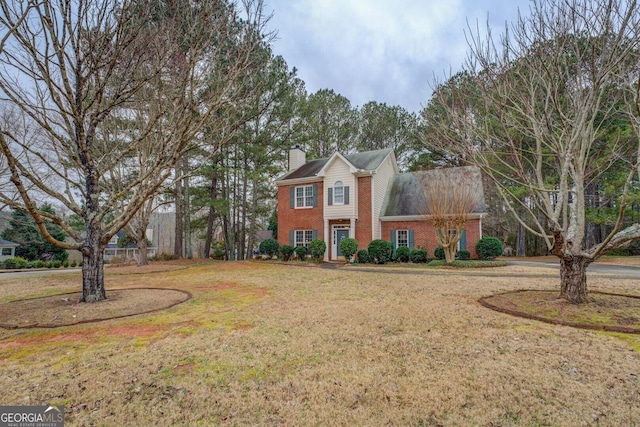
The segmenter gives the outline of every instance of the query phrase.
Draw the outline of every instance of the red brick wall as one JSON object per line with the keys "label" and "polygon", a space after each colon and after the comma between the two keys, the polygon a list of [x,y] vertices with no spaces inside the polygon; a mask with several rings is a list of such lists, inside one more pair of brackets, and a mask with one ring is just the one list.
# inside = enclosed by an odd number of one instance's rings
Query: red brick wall
{"label": "red brick wall", "polygon": [[358,241],[359,249],[366,249],[372,238],[372,201],[371,186],[372,176],[358,177],[358,218],[356,222],[356,226],[355,239]]}
{"label": "red brick wall", "polygon": [[316,183],[318,187],[317,202],[317,207],[313,208],[290,208],[290,188],[293,186],[278,186],[278,243],[282,245],[290,245],[290,230],[317,230],[318,238],[323,239],[324,227],[322,205],[323,207],[323,185],[321,181]]}
{"label": "red brick wall", "polygon": [[[323,200],[323,182],[316,182],[318,186],[317,207],[300,209],[290,208],[290,186],[278,186],[278,244],[290,244],[290,230],[317,230],[318,238],[324,239]],[[371,193],[371,177],[358,177],[358,216],[355,237],[358,242],[359,249],[366,249],[371,241],[372,232]],[[391,237],[391,230],[404,229],[410,229],[414,231],[414,247],[428,250],[428,257],[433,257],[434,251],[438,244],[436,240],[434,228],[430,221],[395,221],[391,222],[382,222],[382,239],[389,241]],[[479,221],[478,219],[468,221],[466,229],[466,246],[472,258],[476,258],[475,245],[480,238]],[[329,229],[331,233],[331,225],[340,223],[349,224],[349,220],[341,221],[335,221],[331,220]],[[331,235],[326,243],[331,251]]]}
{"label": "red brick wall", "polygon": [[[439,246],[436,239],[435,229],[430,221],[392,221],[390,222],[382,222],[382,239],[390,241],[391,237],[391,230],[404,229],[411,229],[414,233],[414,248],[419,249],[426,249],[430,258],[434,256],[434,249]],[[478,258],[475,249],[475,245],[480,238],[479,225],[479,219],[468,220],[466,228],[466,248],[471,254],[471,258]]]}

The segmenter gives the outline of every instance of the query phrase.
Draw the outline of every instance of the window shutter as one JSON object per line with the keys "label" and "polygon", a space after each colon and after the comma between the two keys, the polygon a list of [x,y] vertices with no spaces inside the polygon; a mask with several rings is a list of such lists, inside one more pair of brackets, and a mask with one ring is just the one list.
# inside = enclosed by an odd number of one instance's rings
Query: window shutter
{"label": "window shutter", "polygon": [[328,205],[331,206],[333,205],[333,188],[328,188]]}
{"label": "window shutter", "polygon": [[291,209],[295,208],[295,188],[296,187],[292,186],[290,188],[290,207]]}
{"label": "window shutter", "polygon": [[349,204],[349,187],[347,186],[345,186],[343,192],[344,190],[344,204],[347,205]]}
{"label": "window shutter", "polygon": [[312,230],[312,240],[318,239],[317,238],[318,234],[317,230]]}
{"label": "window shutter", "polygon": [[414,249],[414,230],[410,229],[408,231],[408,245],[409,249]]}
{"label": "window shutter", "polygon": [[396,234],[396,230],[391,230],[391,237],[390,235],[392,246],[393,246],[393,250],[395,251],[397,244]]}
{"label": "window shutter", "polygon": [[290,230],[290,246],[296,247],[295,246],[295,230]]}
{"label": "window shutter", "polygon": [[460,243],[460,250],[467,250],[466,243],[466,229],[463,229],[461,234]]}
{"label": "window shutter", "polygon": [[317,207],[318,195],[318,188],[317,184],[313,184],[313,200],[312,205],[313,207]]}

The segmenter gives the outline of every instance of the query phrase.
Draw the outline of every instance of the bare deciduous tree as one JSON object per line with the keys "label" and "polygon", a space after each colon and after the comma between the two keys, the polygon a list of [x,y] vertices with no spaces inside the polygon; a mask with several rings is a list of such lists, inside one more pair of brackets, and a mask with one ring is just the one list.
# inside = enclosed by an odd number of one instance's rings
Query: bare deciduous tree
{"label": "bare deciduous tree", "polygon": [[[530,16],[521,16],[500,39],[477,36],[471,37],[469,59],[464,71],[446,84],[437,87],[432,102],[440,113],[427,117],[433,137],[427,138],[433,146],[478,166],[493,179],[511,211],[530,232],[545,239],[549,251],[560,259],[561,270],[561,297],[575,303],[589,302],[586,277],[586,267],[606,252],[640,237],[640,224],[624,228],[622,221],[629,197],[634,191],[640,146],[638,137],[625,137],[632,113],[630,101],[638,91],[638,63],[640,44],[640,7],[636,1],[608,0],[534,0]],[[618,216],[610,234],[589,248],[586,244],[586,187],[595,182],[618,186],[619,194],[616,205]]]}
{"label": "bare deciduous tree", "polygon": [[[34,2],[29,10],[24,9],[25,2],[18,0],[1,0],[0,26],[15,29],[4,37],[0,52],[0,93],[6,110],[20,110],[29,132],[16,133],[2,123],[0,137],[0,151],[8,166],[9,177],[20,196],[18,201],[8,192],[0,192],[0,201],[32,215],[40,231],[48,242],[63,248],[79,250],[83,256],[82,301],[93,302],[105,299],[103,260],[103,250],[110,238],[127,224],[144,204],[172,174],[172,169],[181,156],[197,141],[208,118],[227,103],[232,102],[238,78],[249,65],[252,49],[261,43],[262,34],[260,16],[250,16],[250,25],[239,27],[237,4],[231,2],[210,0],[198,3],[198,12],[189,21],[151,20],[157,3],[152,0],[45,0]],[[37,210],[35,201],[55,200],[84,221],[84,233],[75,231],[62,216]],[[57,241],[45,228],[46,220],[60,225],[74,241]],[[130,171],[130,178],[115,187],[111,185],[122,170]],[[239,47],[222,62],[217,54],[230,46]],[[258,13],[261,9],[248,0],[245,10]],[[144,159],[140,158],[141,146],[146,150]],[[130,120],[134,115],[136,119],[133,131]],[[144,169],[137,162],[144,160]]]}
{"label": "bare deciduous tree", "polygon": [[436,233],[437,242],[444,250],[446,263],[450,263],[455,259],[456,251],[466,225],[472,214],[476,213],[479,206],[483,199],[482,183],[479,169],[475,167],[449,168],[435,169],[418,173],[424,202],[424,215],[433,223]]}

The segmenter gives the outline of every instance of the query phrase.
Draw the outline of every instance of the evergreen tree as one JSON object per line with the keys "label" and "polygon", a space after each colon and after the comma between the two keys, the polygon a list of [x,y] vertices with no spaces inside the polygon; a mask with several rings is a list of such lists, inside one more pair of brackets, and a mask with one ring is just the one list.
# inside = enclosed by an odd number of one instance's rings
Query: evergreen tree
{"label": "evergreen tree", "polygon": [[[55,246],[48,242],[43,238],[36,225],[34,218],[29,214],[19,210],[13,210],[10,222],[10,227],[4,230],[1,236],[2,238],[19,244],[15,251],[16,256],[31,260],[56,261],[63,261],[68,258],[68,254],[66,250]],[[62,228],[54,224],[47,222],[45,226],[49,233],[57,240],[64,241],[67,236],[62,229]],[[55,214],[54,209],[48,204],[44,204],[39,211]]]}

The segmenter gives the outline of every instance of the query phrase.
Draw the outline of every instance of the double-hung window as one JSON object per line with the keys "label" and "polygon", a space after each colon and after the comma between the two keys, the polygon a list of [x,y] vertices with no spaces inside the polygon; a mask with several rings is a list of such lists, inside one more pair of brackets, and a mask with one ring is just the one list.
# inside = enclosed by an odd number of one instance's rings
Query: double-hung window
{"label": "double-hung window", "polygon": [[342,181],[337,181],[334,186],[333,189],[333,204],[336,205],[343,205],[345,200],[344,199],[344,187]]}
{"label": "double-hung window", "polygon": [[333,187],[328,188],[328,206],[337,205],[349,205],[349,186],[345,186],[342,181],[336,181]]}
{"label": "double-hung window", "polygon": [[402,246],[408,247],[410,249],[414,249],[415,242],[414,241],[414,230],[410,229],[400,229],[398,230],[391,230],[390,240],[394,248],[394,250]]}
{"label": "double-hung window", "polygon": [[409,230],[397,230],[396,235],[396,247],[404,246],[407,247],[409,246]]}
{"label": "double-hung window", "polygon": [[300,246],[308,247],[309,243],[313,240],[313,230],[295,230],[294,241],[294,245],[295,247]]}
{"label": "double-hung window", "polygon": [[314,187],[311,185],[307,186],[301,186],[295,188],[295,208],[308,207],[313,207],[314,203]]}

